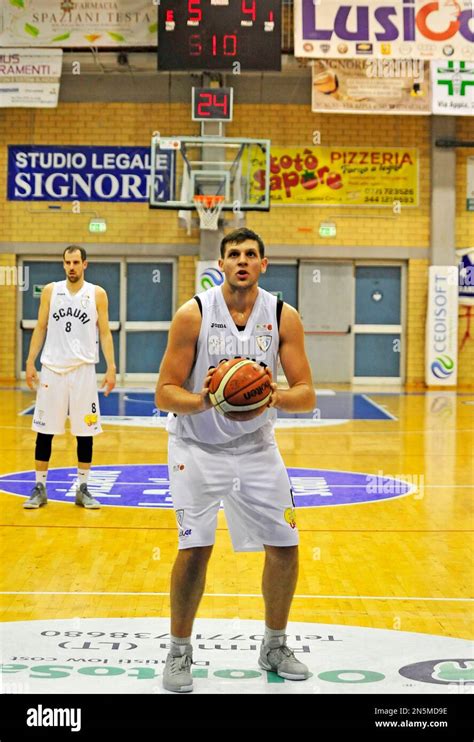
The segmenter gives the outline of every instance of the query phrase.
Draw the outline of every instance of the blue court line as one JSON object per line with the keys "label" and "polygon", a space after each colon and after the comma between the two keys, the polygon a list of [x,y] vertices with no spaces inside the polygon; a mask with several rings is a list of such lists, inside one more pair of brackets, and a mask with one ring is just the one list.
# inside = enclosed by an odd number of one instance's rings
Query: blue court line
{"label": "blue court line", "polygon": [[397,420],[398,419],[384,408],[369,398],[366,394],[362,394],[361,396],[370,404],[371,404],[391,419],[393,420]]}
{"label": "blue court line", "polygon": [[[398,420],[395,416],[365,394],[358,392],[341,391],[330,394],[319,394],[317,402],[317,407],[315,411],[304,413],[288,413],[278,409],[277,416],[279,420],[294,420],[297,425],[297,420],[313,420],[317,412],[317,419],[323,420]],[[102,417],[132,418],[137,417],[166,417],[167,413],[156,410],[153,391],[146,391],[118,390],[107,398],[99,391],[100,408]],[[35,405],[31,404],[19,414],[24,416],[33,414]]]}

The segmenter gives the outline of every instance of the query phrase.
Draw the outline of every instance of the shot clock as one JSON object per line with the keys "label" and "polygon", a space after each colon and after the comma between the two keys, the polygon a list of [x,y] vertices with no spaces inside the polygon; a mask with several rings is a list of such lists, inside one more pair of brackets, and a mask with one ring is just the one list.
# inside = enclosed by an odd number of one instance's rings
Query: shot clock
{"label": "shot clock", "polygon": [[158,69],[164,71],[213,70],[246,71],[281,70],[281,0],[160,0],[158,10]]}
{"label": "shot clock", "polygon": [[197,121],[232,121],[233,109],[233,88],[215,88],[192,87],[192,120]]}

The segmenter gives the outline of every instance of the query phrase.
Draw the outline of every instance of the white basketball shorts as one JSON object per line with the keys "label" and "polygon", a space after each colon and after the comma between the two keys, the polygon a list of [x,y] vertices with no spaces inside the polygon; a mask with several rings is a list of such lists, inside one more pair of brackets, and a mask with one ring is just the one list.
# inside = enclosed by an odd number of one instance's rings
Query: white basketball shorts
{"label": "white basketball shorts", "polygon": [[83,364],[77,368],[64,374],[59,374],[42,365],[33,419],[32,429],[37,432],[56,435],[64,433],[66,417],[70,418],[71,433],[75,436],[93,436],[101,433],[100,416],[95,368],[95,364]]}
{"label": "white basketball shorts", "polygon": [[237,439],[232,443],[224,446],[199,443],[190,439],[169,435],[168,459],[170,488],[178,525],[179,549],[214,545],[218,511],[222,500],[234,551],[262,551],[264,545],[277,546],[293,546],[298,544],[298,533],[295,520],[294,504],[289,478],[275,440],[272,426],[265,425],[260,430]]}

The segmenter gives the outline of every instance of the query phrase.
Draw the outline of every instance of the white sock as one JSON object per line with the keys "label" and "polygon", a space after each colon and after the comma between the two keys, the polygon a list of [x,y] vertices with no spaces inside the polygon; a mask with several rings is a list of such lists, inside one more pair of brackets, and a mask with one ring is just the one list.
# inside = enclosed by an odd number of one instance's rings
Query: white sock
{"label": "white sock", "polygon": [[77,472],[78,474],[78,482],[79,486],[80,486],[87,483],[90,470],[90,469],[83,470],[78,468]]}
{"label": "white sock", "polygon": [[47,477],[47,470],[45,471],[36,471],[36,484],[40,483],[44,485],[45,486],[46,485]]}
{"label": "white sock", "polygon": [[173,656],[177,656],[184,655],[186,646],[191,644],[191,636],[186,638],[175,637],[172,635],[170,635],[170,650]]}
{"label": "white sock", "polygon": [[276,630],[268,628],[265,624],[264,645],[273,644],[278,640],[278,642],[282,647],[286,642],[286,628]]}

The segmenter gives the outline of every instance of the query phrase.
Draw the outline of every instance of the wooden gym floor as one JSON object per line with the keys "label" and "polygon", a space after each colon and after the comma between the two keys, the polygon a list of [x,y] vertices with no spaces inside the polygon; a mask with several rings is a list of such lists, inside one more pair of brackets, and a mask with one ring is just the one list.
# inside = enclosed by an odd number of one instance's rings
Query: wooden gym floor
{"label": "wooden gym floor", "polygon": [[[474,638],[472,604],[472,560],[473,430],[474,394],[422,393],[382,394],[369,390],[370,399],[383,406],[396,419],[372,420],[353,419],[341,425],[314,428],[296,427],[277,430],[278,443],[287,466],[371,473],[414,481],[418,490],[407,496],[371,503],[298,509],[297,516],[301,545],[300,575],[290,619],[294,621],[384,628],[468,639]],[[100,511],[86,511],[68,503],[51,501],[38,511],[24,511],[22,496],[0,492],[2,536],[1,557],[1,620],[6,622],[75,617],[169,617],[169,576],[177,548],[176,520],[172,510],[104,506]],[[261,619],[263,605],[260,593],[262,554],[233,554],[224,518],[220,512],[217,539],[198,616],[205,618]],[[19,415],[35,398],[27,389],[3,386],[0,390],[1,475],[34,469],[34,434],[30,429],[32,417]],[[166,464],[166,433],[161,429],[104,425],[105,433],[96,438],[94,464]],[[51,467],[75,467],[75,439],[68,434],[54,439]]]}

